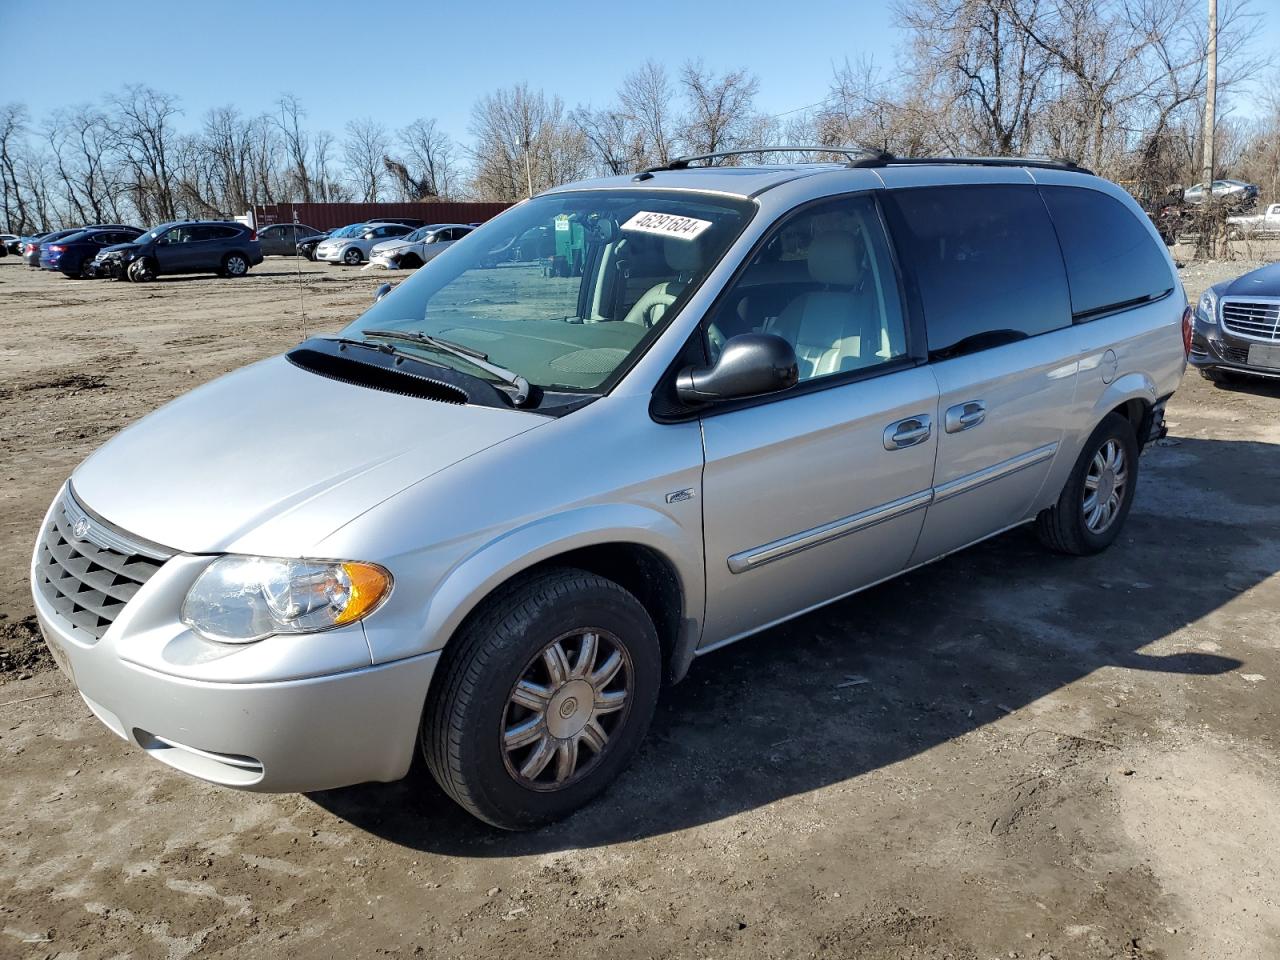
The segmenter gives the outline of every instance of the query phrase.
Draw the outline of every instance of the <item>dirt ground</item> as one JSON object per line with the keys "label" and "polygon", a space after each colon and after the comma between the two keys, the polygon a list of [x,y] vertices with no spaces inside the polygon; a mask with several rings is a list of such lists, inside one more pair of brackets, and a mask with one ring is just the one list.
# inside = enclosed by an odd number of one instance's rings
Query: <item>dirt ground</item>
{"label": "dirt ground", "polygon": [[[0,957],[404,957],[855,958],[870,960],[1273,959],[1280,954],[1280,385],[1218,389],[1191,374],[1169,408],[1171,438],[1144,457],[1137,503],[1122,539],[1106,555],[1086,560],[1048,556],[1023,529],[696,662],[688,681],[666,692],[645,751],[610,794],[566,823],[529,836],[486,830],[453,808],[420,769],[403,782],[307,795],[247,796],[194,781],[128,747],[97,722],[43,653],[31,619],[26,565],[40,515],[74,465],[122,426],[192,386],[298,341],[304,304],[310,329],[337,327],[366,304],[381,275],[270,259],[245,280],[171,279],[145,286],[75,281],[29,271],[12,257],[0,260],[0,850]],[[1186,268],[1188,294],[1252,266],[1239,262]]]}

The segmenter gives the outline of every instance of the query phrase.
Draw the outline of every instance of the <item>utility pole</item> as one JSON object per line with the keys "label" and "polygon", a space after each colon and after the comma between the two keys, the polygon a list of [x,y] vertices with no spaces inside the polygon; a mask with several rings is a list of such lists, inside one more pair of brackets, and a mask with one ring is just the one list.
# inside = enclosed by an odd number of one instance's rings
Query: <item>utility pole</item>
{"label": "utility pole", "polygon": [[1209,231],[1217,232],[1216,206],[1213,187],[1215,175],[1216,84],[1217,70],[1217,0],[1208,0],[1208,28],[1207,77],[1203,142],[1203,165],[1202,178],[1205,185],[1200,246],[1208,256],[1213,256],[1215,237]]}
{"label": "utility pole", "polygon": [[532,145],[528,137],[525,137],[525,182],[529,188],[529,195],[530,201],[534,196],[534,171],[529,164],[529,149]]}

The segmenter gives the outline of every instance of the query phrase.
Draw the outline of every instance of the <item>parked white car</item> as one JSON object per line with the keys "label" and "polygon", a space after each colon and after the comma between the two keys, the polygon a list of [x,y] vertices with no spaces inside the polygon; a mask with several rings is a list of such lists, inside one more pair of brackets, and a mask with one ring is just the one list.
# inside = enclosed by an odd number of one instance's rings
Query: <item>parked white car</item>
{"label": "parked white car", "polygon": [[1227,226],[1228,236],[1235,238],[1273,236],[1280,235],[1280,203],[1274,203],[1269,205],[1264,213],[1251,215],[1231,216],[1227,218]]}
{"label": "parked white car", "polygon": [[373,222],[345,228],[322,241],[316,248],[315,260],[333,263],[341,263],[351,266],[359,265],[367,260],[373,247],[380,242],[400,238],[412,233],[415,228],[399,223],[379,223]]}
{"label": "parked white car", "polygon": [[376,244],[370,251],[370,265],[382,266],[391,269],[416,269],[433,259],[458,240],[470,233],[474,228],[465,224],[432,224],[423,227],[404,237]]}

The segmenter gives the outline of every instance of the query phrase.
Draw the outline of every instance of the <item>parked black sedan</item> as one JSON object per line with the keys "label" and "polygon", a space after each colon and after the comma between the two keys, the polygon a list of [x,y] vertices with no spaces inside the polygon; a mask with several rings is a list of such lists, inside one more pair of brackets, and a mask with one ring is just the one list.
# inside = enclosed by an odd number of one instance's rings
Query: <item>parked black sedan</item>
{"label": "parked black sedan", "polygon": [[1205,291],[1195,309],[1189,361],[1206,378],[1219,384],[1233,381],[1242,375],[1280,378],[1280,263],[1274,263],[1234,279],[1217,284]]}
{"label": "parked black sedan", "polygon": [[318,232],[316,234],[300,239],[295,246],[295,251],[297,255],[313,261],[315,260],[315,251],[318,244],[334,233],[339,228],[335,228],[328,231]]}
{"label": "parked black sedan", "polygon": [[90,276],[90,267],[97,254],[107,246],[130,243],[144,232],[137,227],[106,227],[102,228],[89,228],[51,243],[42,244],[41,266],[50,270],[56,270],[71,278],[84,278]]}

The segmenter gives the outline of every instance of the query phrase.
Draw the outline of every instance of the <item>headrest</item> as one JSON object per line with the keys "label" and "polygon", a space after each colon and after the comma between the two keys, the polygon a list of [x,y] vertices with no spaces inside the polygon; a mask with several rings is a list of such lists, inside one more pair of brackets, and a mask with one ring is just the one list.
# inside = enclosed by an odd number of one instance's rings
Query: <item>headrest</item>
{"label": "headrest", "polygon": [[670,267],[678,273],[694,273],[700,268],[702,259],[700,245],[696,240],[668,237],[663,239],[663,251],[666,261]]}
{"label": "headrest", "polygon": [[819,283],[840,286],[854,286],[859,279],[860,265],[858,242],[852,233],[841,231],[827,231],[815,235],[809,248],[807,260],[809,273],[812,279]]}

